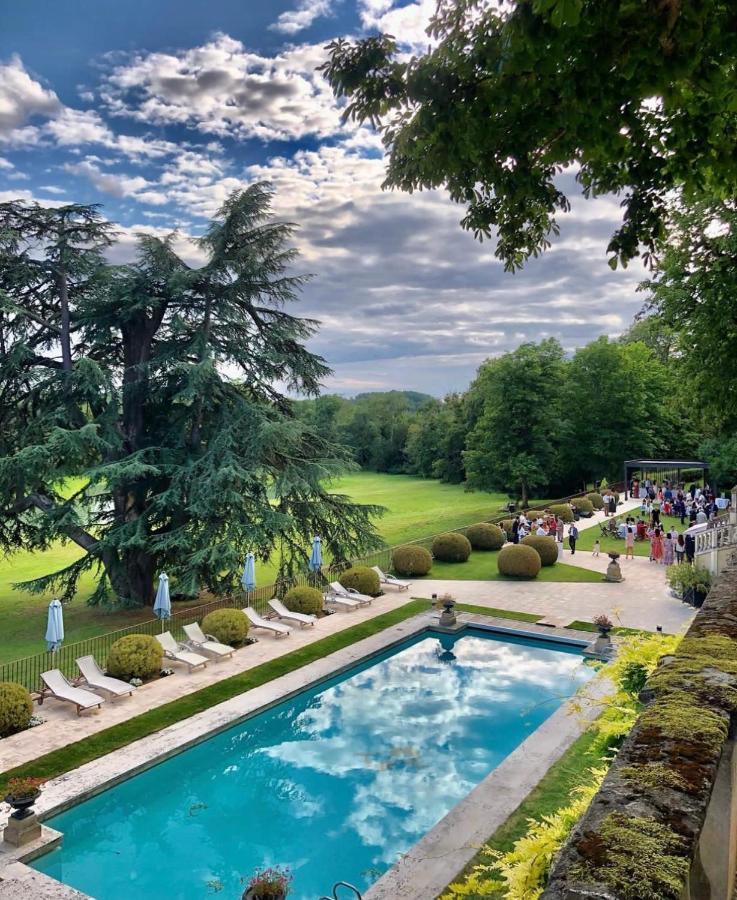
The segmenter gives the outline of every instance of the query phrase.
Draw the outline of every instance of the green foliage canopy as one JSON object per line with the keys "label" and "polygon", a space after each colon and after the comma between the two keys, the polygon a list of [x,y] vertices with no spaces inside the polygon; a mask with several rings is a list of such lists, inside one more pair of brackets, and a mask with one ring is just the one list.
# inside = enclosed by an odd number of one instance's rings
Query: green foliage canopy
{"label": "green foliage canopy", "polygon": [[453,199],[467,208],[462,224],[481,238],[497,232],[496,253],[511,270],[545,249],[558,229],[556,216],[571,205],[556,175],[573,164],[585,194],[623,193],[624,221],[609,243],[610,265],[633,258],[643,244],[649,254],[664,233],[667,194],[677,188],[691,194],[708,186],[732,196],[737,179],[734,139],[737,126],[735,82],[737,7],[727,0],[686,3],[668,0],[515,0],[498,5],[476,0],[441,0],[428,32],[431,44],[425,54],[407,57],[391,35],[379,35],[356,42],[340,39],[329,45],[330,57],[323,69],[337,96],[347,98],[346,117],[380,126],[389,157],[385,186],[407,191],[445,186]]}
{"label": "green foliage canopy", "polygon": [[[140,235],[136,262],[125,266],[107,265],[104,255],[115,235],[95,207],[67,206],[49,210],[21,200],[0,205],[0,551],[43,550],[56,540],[71,540],[86,551],[72,566],[23,585],[32,590],[58,589],[64,599],[73,596],[80,573],[94,568],[99,582],[92,602],[152,603],[155,572],[166,570],[181,593],[194,595],[204,587],[218,594],[236,587],[244,551],[251,547],[264,559],[276,548],[281,552],[281,574],[290,574],[308,561],[310,536],[317,533],[336,562],[379,546],[369,515],[380,511],[329,492],[322,484],[349,464],[349,454],[298,419],[284,391],[316,395],[327,365],[302,345],[317,326],[288,312],[306,278],[292,272],[296,253],[289,245],[294,226],[270,219],[271,189],[264,184],[231,195],[198,242],[205,264],[194,269],[175,253],[173,240]],[[77,488],[69,495],[62,487],[72,479]]]}

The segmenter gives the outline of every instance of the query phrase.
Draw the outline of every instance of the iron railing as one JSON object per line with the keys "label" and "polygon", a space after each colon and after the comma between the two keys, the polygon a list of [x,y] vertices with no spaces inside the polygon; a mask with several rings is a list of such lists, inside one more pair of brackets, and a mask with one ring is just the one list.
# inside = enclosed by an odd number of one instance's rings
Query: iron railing
{"label": "iron railing", "polygon": [[[276,596],[282,596],[291,586],[316,584],[316,576],[304,574],[291,579],[259,587],[245,595],[224,597],[204,604],[173,612],[171,618],[163,623],[155,618],[80,641],[61,645],[57,651],[40,653],[0,665],[0,682],[17,682],[33,693],[41,689],[40,674],[51,669],[60,669],[69,679],[79,676],[75,661],[82,656],[92,655],[104,670],[110,648],[119,638],[132,634],[145,634],[154,635],[164,630],[170,631],[177,640],[185,640],[183,625],[197,621],[216,609],[227,608],[240,609],[250,604],[261,614],[268,614],[268,600]],[[337,579],[341,572],[350,565],[377,566],[384,570],[390,570],[394,547],[386,547],[356,559],[352,563],[332,564],[321,572],[321,586]],[[541,511],[557,503],[564,503],[583,495],[579,493],[528,508],[528,511]],[[437,533],[404,543],[430,548]],[[482,521],[497,524],[513,515],[505,511]],[[451,530],[461,532],[470,527],[474,522]],[[619,485],[610,485],[611,489],[618,489]]]}

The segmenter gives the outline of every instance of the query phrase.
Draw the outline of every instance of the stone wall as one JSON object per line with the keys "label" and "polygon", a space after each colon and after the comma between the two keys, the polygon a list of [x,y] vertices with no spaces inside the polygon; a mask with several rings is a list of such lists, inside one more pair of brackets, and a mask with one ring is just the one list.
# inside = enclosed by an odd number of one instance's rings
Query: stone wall
{"label": "stone wall", "polygon": [[664,659],[650,679],[642,696],[647,705],[622,747],[601,788],[554,863],[543,899],[552,900],[720,900],[731,898],[735,877],[735,833],[737,829],[737,772],[733,737],[737,699],[737,565],[731,564],[718,579],[674,656]]}

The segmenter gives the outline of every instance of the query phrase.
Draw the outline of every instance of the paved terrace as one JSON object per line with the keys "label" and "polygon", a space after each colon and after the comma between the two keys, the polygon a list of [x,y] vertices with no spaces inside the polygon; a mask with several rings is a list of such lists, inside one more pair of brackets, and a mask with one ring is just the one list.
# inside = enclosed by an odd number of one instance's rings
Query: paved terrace
{"label": "paved terrace", "polygon": [[[638,558],[621,562],[626,581],[620,584],[418,580],[410,592],[399,593],[390,588],[369,607],[348,613],[340,612],[320,620],[313,628],[293,629],[288,639],[259,635],[258,643],[238,650],[231,659],[210,663],[206,669],[188,674],[185,666],[167,661],[175,670],[175,675],[165,679],[157,679],[139,688],[132,697],[107,701],[101,709],[76,715],[71,705],[48,698],[38,710],[47,723],[0,741],[0,772],[15,767],[211,684],[247,670],[358,623],[375,617],[409,601],[412,596],[430,597],[432,593],[450,593],[460,602],[503,609],[534,612],[563,619],[565,624],[576,619],[588,620],[602,612],[608,613],[618,624],[654,630],[658,624],[667,632],[678,632],[690,623],[694,610],[670,596],[664,577],[664,568]],[[566,549],[563,561],[604,572],[608,561],[606,555],[594,560],[590,553],[577,552],[573,558]],[[591,519],[581,521],[580,528],[595,527],[604,516],[600,513]],[[639,506],[639,501],[628,501],[619,511]]]}

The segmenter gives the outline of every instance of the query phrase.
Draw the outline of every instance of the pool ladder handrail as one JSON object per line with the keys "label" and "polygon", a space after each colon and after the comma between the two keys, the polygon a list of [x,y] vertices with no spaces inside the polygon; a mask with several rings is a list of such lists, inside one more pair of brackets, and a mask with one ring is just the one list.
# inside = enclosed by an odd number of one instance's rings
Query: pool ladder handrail
{"label": "pool ladder handrail", "polygon": [[345,881],[338,881],[333,886],[331,896],[324,895],[318,899],[321,900],[339,900],[337,893],[338,888],[342,887],[346,887],[354,893],[356,900],[363,900],[362,895],[357,887]]}

